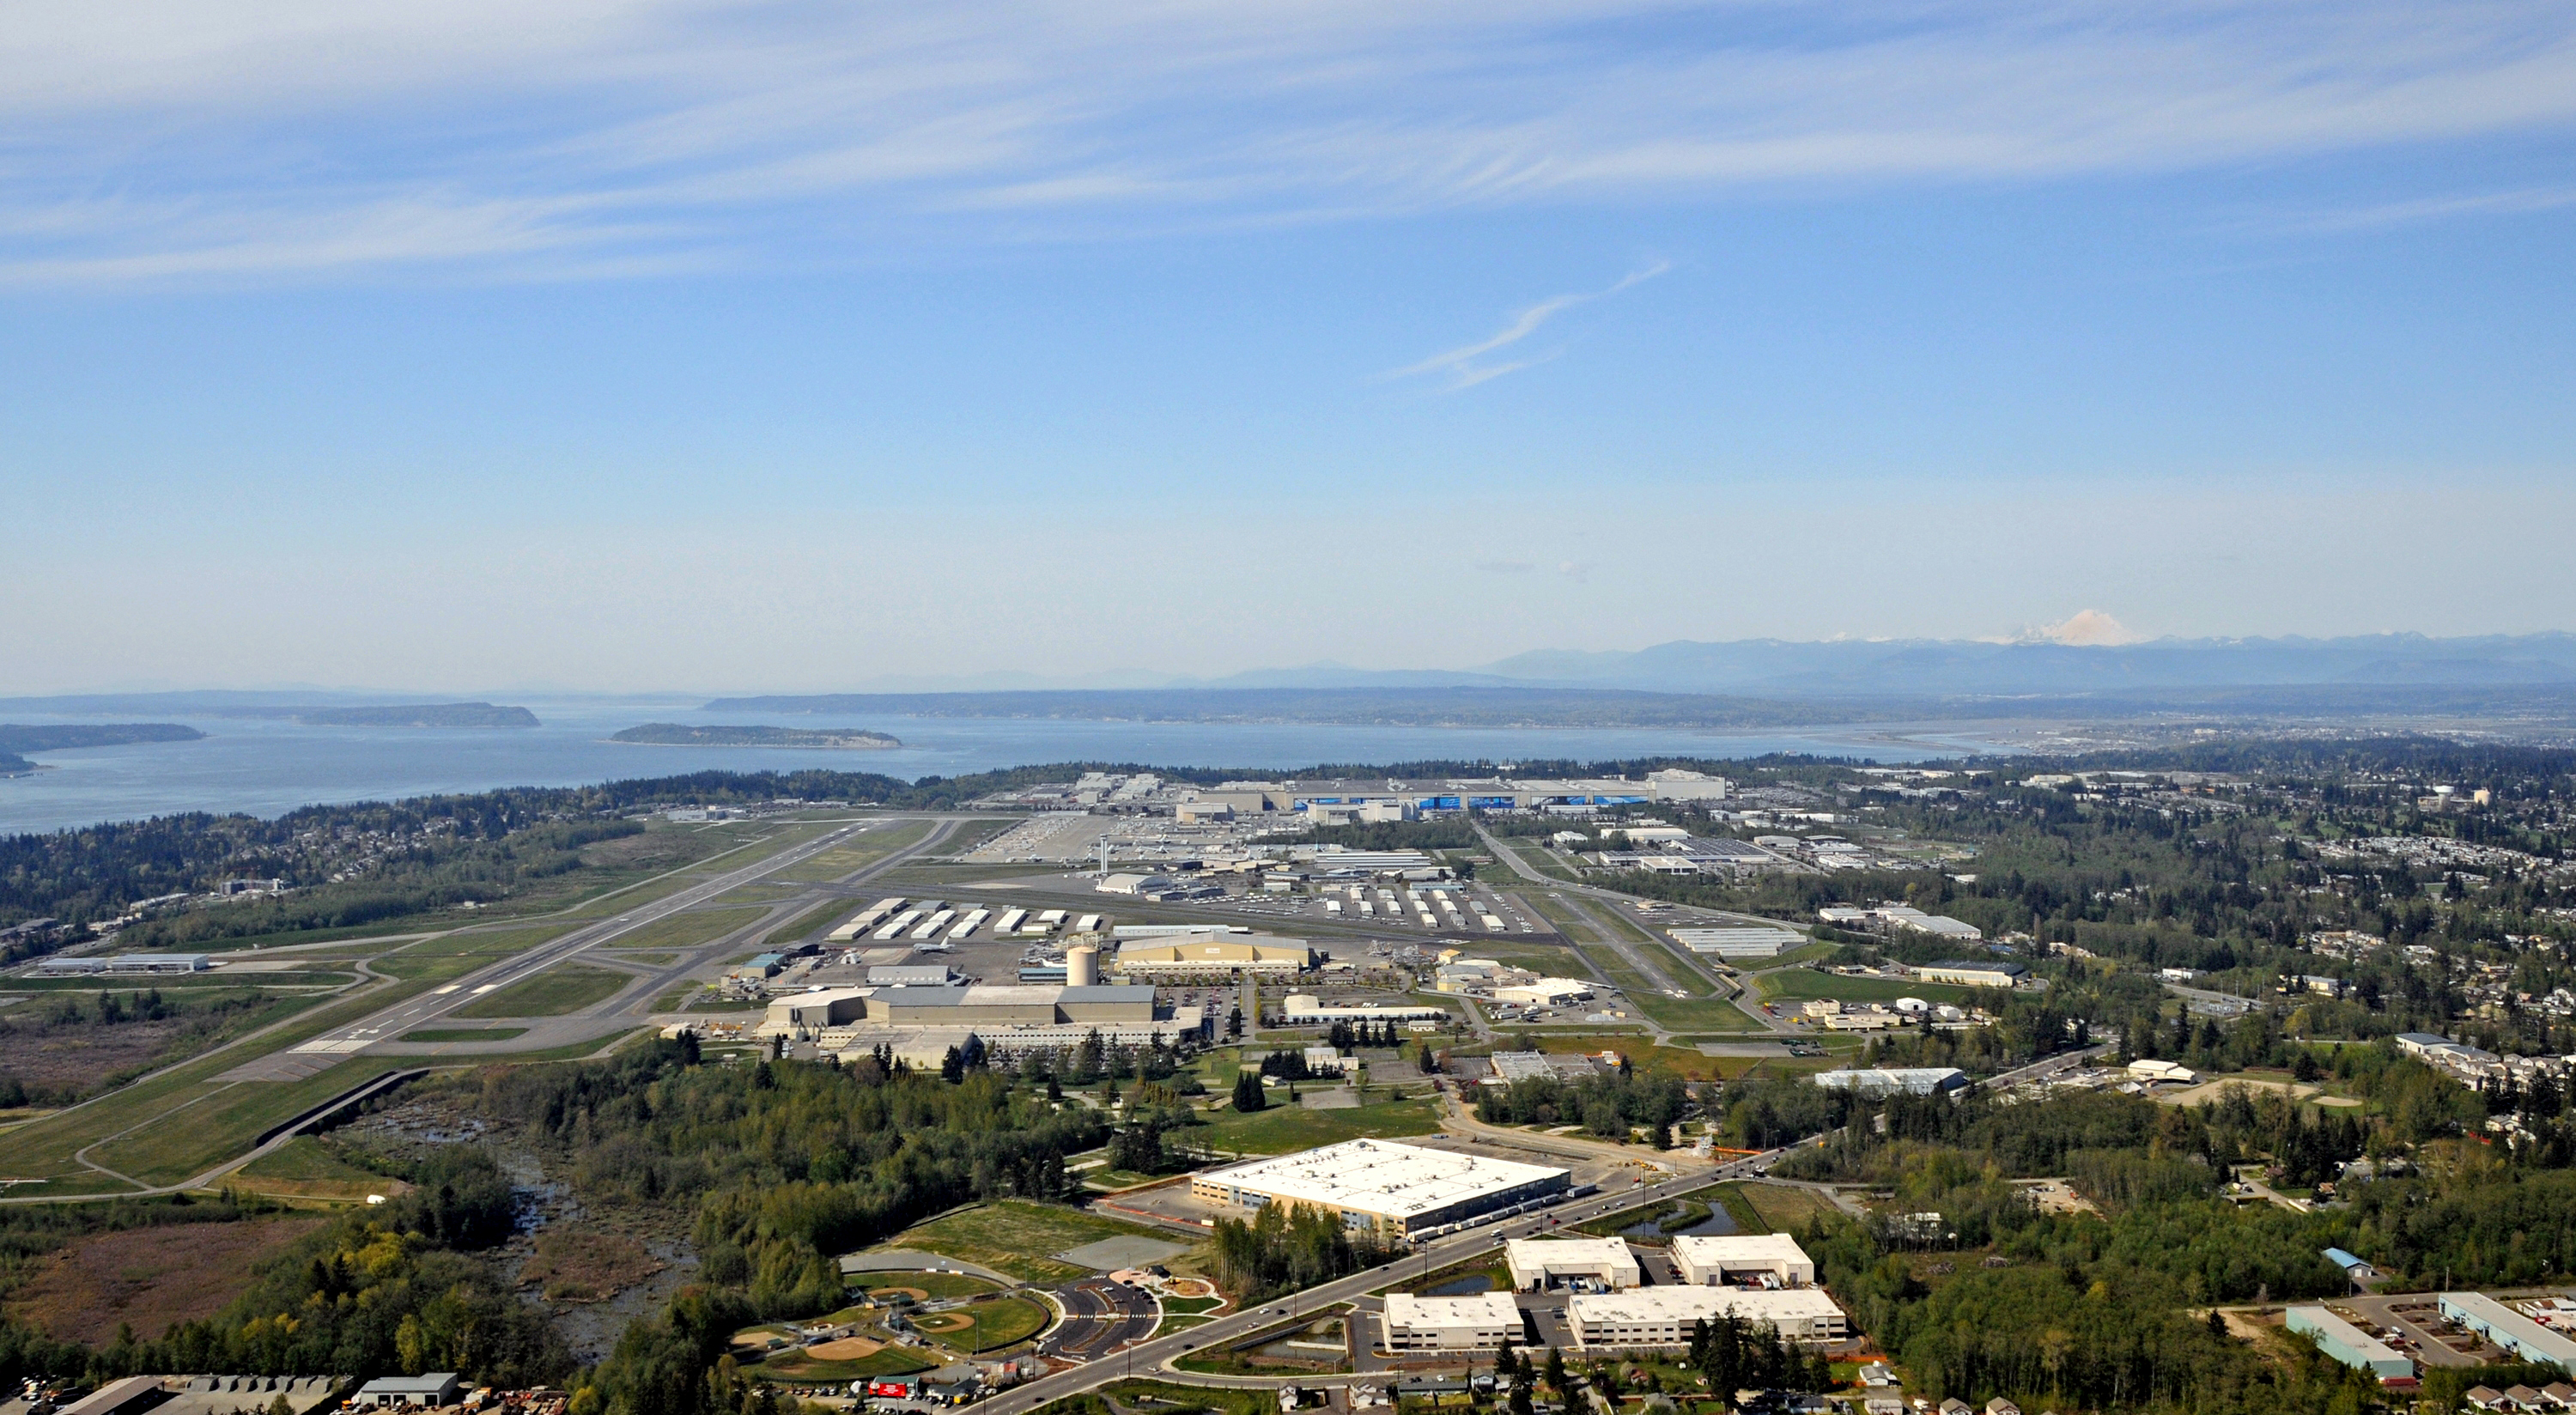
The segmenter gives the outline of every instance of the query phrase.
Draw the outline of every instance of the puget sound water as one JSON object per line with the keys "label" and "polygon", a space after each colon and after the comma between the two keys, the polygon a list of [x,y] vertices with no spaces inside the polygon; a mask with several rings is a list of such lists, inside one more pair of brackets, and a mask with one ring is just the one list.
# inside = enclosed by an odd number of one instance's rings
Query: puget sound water
{"label": "puget sound water", "polygon": [[[850,769],[911,779],[1065,760],[1276,771],[1336,763],[1376,764],[1428,760],[1609,760],[1664,755],[1737,758],[1785,752],[1909,762],[1994,748],[1965,736],[1891,733],[1884,725],[1727,734],[1645,729],[1457,728],[1293,723],[1158,723],[1032,719],[793,716],[699,712],[701,698],[516,698],[545,724],[533,729],[320,728],[286,721],[163,714],[148,720],[182,722],[208,733],[205,740],[26,753],[45,770],[0,781],[0,833],[41,831],[190,811],[274,816],[301,806],[522,786],[562,786],[708,770]],[[641,746],[604,741],[617,730],[653,721],[867,728],[896,735],[905,745],[885,750]],[[15,722],[97,722],[105,719],[9,715]]]}

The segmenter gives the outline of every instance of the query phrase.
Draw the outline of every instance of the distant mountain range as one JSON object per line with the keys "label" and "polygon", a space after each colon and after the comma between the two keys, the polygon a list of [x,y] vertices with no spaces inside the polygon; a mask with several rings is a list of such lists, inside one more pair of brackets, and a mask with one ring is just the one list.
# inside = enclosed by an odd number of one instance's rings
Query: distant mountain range
{"label": "distant mountain range", "polygon": [[[1630,652],[1533,651],[1468,670],[1365,670],[1329,662],[1203,678],[1110,672],[1071,681],[1008,673],[884,684],[918,691],[718,697],[700,711],[741,713],[1476,725],[1565,725],[1736,728],[1999,717],[2104,718],[2177,711],[2218,717],[2292,714],[2497,717],[2576,723],[2576,634],[2444,638],[2399,634],[2330,638],[2166,639],[2118,644],[1941,640],[1669,642]],[[524,708],[291,688],[0,699],[0,713],[286,717],[317,725],[534,727],[538,720]]]}
{"label": "distant mountain range", "polygon": [[1150,686],[729,697],[706,703],[706,712],[1190,721],[1292,721],[1427,725],[1741,728],[1991,717],[2116,717],[2178,711],[2215,716],[2395,714],[2576,719],[2576,634],[2446,639],[2397,635],[2320,639],[2168,639],[2122,645],[1927,640],[1672,642],[1633,652],[1534,651],[1471,671],[1369,671],[1329,663]]}
{"label": "distant mountain range", "polygon": [[2150,690],[2268,687],[2467,687],[2576,685],[2576,634],[2556,633],[2441,639],[2405,634],[2318,639],[2162,639],[2118,646],[1944,640],[1671,642],[1627,653],[1533,651],[1486,666],[1479,677],[1516,683],[1813,697],[1920,695],[2122,694]]}

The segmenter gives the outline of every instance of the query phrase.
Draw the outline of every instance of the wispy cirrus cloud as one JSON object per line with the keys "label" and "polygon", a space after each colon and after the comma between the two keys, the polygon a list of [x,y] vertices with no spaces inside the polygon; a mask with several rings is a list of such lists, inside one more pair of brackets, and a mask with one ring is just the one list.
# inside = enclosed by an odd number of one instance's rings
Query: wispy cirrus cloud
{"label": "wispy cirrus cloud", "polygon": [[1604,290],[1555,295],[1519,311],[1502,330],[1483,340],[1440,353],[1417,363],[1389,371],[1384,377],[1395,380],[1435,374],[1442,379],[1444,393],[1459,391],[1555,358],[1556,352],[1484,363],[1486,356],[1510,349],[1541,329],[1553,316],[1575,307],[1624,292],[1634,286],[1669,272],[1671,263],[1661,261],[1633,272]]}
{"label": "wispy cirrus cloud", "polygon": [[1858,0],[1827,13],[1775,0],[1698,7],[1655,0],[1175,0],[1125,8],[1036,0],[939,7],[787,0],[102,0],[90,5],[20,6],[0,35],[0,279],[51,282],[266,278],[447,266],[553,278],[680,263],[846,261],[990,242],[1082,238],[1547,202],[1690,200],[1804,184],[2017,180],[2153,172],[2576,127],[2576,11],[2547,0],[2217,0],[2147,8],[2106,0]]}
{"label": "wispy cirrus cloud", "polygon": [[2526,188],[2499,191],[2430,196],[2395,202],[2381,202],[2256,222],[2261,229],[2286,234],[2323,234],[2364,231],[2437,222],[2467,216],[2514,216],[2554,212],[2576,206],[2576,187]]}

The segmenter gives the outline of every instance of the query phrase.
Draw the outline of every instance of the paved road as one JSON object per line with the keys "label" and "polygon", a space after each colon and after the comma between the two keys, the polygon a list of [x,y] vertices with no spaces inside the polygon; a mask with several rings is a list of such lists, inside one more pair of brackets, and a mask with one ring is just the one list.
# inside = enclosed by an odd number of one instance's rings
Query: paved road
{"label": "paved road", "polygon": [[2113,1048],[2105,1042],[2076,1051],[2054,1055],[2014,1070],[1999,1074],[1976,1084],[1979,1088],[2004,1089],[2024,1082],[2044,1079],[2061,1071],[2087,1064]]}
{"label": "paved road", "polygon": [[1049,1402],[1115,1382],[1128,1372],[1151,1372],[1161,1378],[1195,1382],[1199,1377],[1160,1369],[1189,1351],[1237,1339],[1279,1322],[1363,1297],[1372,1289],[1502,1248],[1505,1242],[1643,1203],[1673,1197],[1724,1179],[1746,1177],[1783,1151],[1770,1152],[1638,1190],[1595,1196],[1536,1215],[1478,1229],[1430,1244],[1395,1262],[1124,1350],[1120,1360],[1097,1361],[1001,1392],[976,1407],[996,1415],[1019,1415]]}
{"label": "paved road", "polygon": [[[1638,896],[1549,876],[1529,865],[1517,850],[1480,824],[1476,828],[1483,843],[1525,880],[1567,896],[1567,901],[1604,902],[1624,907],[1634,904]],[[1713,998],[1732,1001],[1740,1013],[1774,1033],[1803,1036],[1791,1023],[1766,1013],[1750,1001],[1744,987],[1712,972],[1696,955],[1688,959],[1689,970],[1705,982]],[[1611,946],[1650,979],[1668,979],[1666,965],[1648,960],[1614,923],[1600,921],[1588,908],[1579,910]],[[1696,907],[1694,913],[1715,917],[1722,922],[1785,927],[1780,920]],[[1658,1041],[1666,1040],[1673,1033],[1648,1019],[1643,1019]],[[1678,962],[1683,957],[1677,951],[1669,956]]]}
{"label": "paved road", "polygon": [[1066,1317],[1042,1348],[1043,1355],[1087,1363],[1148,1338],[1160,1320],[1160,1311],[1152,1296],[1138,1289],[1099,1276],[1057,1289],[1054,1294]]}

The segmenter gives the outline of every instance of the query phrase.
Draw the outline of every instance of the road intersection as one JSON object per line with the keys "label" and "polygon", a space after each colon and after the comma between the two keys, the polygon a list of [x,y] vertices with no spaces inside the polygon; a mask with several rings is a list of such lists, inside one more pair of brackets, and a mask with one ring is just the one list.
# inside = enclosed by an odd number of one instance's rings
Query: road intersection
{"label": "road intersection", "polygon": [[1508,1240],[1531,1237],[1628,1208],[1669,1200],[1725,1180],[1756,1176],[1784,1151],[1773,1150],[1645,1186],[1558,1205],[1544,1213],[1476,1229],[1425,1245],[1391,1262],[1167,1336],[1129,1346],[1114,1360],[1097,1357],[1074,1369],[1058,1372],[996,1394],[976,1407],[995,1415],[1014,1415],[1142,1373],[1187,1382],[1200,1378],[1169,1370],[1170,1363],[1193,1350],[1223,1344],[1286,1321],[1345,1303],[1404,1280],[1408,1274],[1431,1272],[1501,1248]]}

